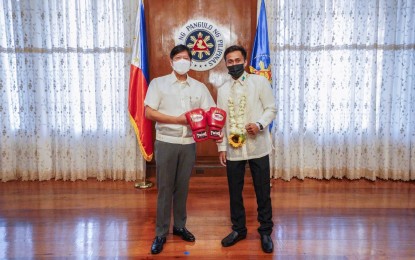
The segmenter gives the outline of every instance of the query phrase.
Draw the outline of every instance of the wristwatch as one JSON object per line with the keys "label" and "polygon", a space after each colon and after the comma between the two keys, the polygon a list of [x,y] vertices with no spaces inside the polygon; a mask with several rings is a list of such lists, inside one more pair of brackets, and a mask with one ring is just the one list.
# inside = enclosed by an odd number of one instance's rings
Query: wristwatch
{"label": "wristwatch", "polygon": [[263,129],[263,125],[261,123],[257,122],[256,123],[256,124],[258,127],[261,132]]}

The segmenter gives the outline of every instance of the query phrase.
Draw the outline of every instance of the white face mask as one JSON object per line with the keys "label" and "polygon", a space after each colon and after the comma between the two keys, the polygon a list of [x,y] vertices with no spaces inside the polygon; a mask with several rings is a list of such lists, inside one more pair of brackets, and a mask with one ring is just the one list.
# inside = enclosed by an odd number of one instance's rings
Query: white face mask
{"label": "white face mask", "polygon": [[191,63],[189,60],[181,59],[177,61],[173,61],[173,65],[172,66],[174,70],[175,71],[179,74],[182,75],[186,74],[190,69]]}

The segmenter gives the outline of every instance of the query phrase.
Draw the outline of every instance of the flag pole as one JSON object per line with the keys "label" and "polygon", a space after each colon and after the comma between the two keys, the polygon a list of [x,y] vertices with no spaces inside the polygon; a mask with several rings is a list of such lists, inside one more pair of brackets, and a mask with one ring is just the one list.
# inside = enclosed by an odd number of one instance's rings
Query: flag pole
{"label": "flag pole", "polygon": [[[255,35],[254,44],[252,50],[249,69],[251,73],[264,76],[269,82],[272,89],[272,79],[271,64],[269,44],[267,20],[265,3],[264,0],[261,0],[257,22],[256,34]],[[272,146],[271,157],[275,152],[275,148],[273,144],[273,136],[272,132],[273,124],[274,119],[269,125],[269,133],[271,137],[271,142]],[[270,167],[272,171],[273,165],[272,160],[270,160]],[[270,186],[272,187],[272,182],[270,182]]]}
{"label": "flag pole", "polygon": [[146,180],[146,161],[151,161],[153,156],[152,124],[150,120],[145,117],[145,109],[144,100],[147,92],[149,80],[148,51],[147,46],[144,5],[143,0],[139,0],[137,13],[133,47],[132,48],[132,57],[130,69],[130,78],[128,100],[128,106],[130,122],[134,129],[143,159],[144,178],[143,181],[135,183],[135,188],[149,188],[153,186],[152,182]]}
{"label": "flag pole", "polygon": [[138,182],[137,181],[134,185],[135,188],[140,189],[147,189],[153,187],[153,183],[151,181],[143,180],[145,181]]}
{"label": "flag pole", "polygon": [[146,161],[144,161],[144,176],[143,181],[139,182],[136,182],[135,184],[135,188],[143,189],[150,188],[153,186],[153,183],[150,181],[146,179],[146,171],[147,173],[146,165]]}
{"label": "flag pole", "polygon": [[139,182],[135,183],[135,188],[143,189],[150,188],[154,185],[153,184],[151,181],[144,180],[143,182]]}

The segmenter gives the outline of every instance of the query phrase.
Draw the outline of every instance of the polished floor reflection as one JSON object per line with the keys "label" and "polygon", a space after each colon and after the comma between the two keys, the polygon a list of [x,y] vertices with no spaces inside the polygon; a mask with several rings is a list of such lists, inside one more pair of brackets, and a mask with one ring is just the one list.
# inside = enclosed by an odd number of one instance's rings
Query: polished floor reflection
{"label": "polished floor reflection", "polygon": [[23,182],[17,181],[0,183],[0,259],[18,258],[29,259],[57,258],[74,259],[96,258],[123,259],[162,257],[192,257],[218,259],[226,258],[255,259],[269,258],[282,259],[415,259],[415,182],[375,181],[359,180],[355,181],[341,180],[320,181],[308,179],[304,181],[294,180],[288,182],[273,180],[272,195],[275,251],[273,255],[264,254],[260,247],[256,216],[256,202],[251,179],[246,177],[244,197],[247,214],[248,235],[246,239],[229,248],[222,248],[220,240],[230,232],[229,205],[226,177],[192,176],[188,205],[188,228],[196,237],[196,243],[185,242],[169,233],[163,252],[157,256],[150,255],[150,246],[153,239],[157,190],[153,188],[146,190],[135,189],[133,182],[115,181],[98,182],[94,180],[70,182],[53,181],[41,182]]}

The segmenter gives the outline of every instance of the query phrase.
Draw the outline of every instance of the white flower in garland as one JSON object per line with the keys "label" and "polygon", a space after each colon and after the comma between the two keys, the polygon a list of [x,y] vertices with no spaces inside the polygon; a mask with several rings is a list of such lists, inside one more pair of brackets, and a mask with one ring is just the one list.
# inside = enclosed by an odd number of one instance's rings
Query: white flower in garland
{"label": "white flower in garland", "polygon": [[239,107],[237,115],[235,112],[235,105],[232,97],[228,98],[229,117],[230,127],[230,136],[228,136],[228,140],[232,147],[237,148],[241,147],[244,143],[246,139],[245,133],[244,122],[246,103],[246,95],[244,95],[240,98],[239,103]]}

